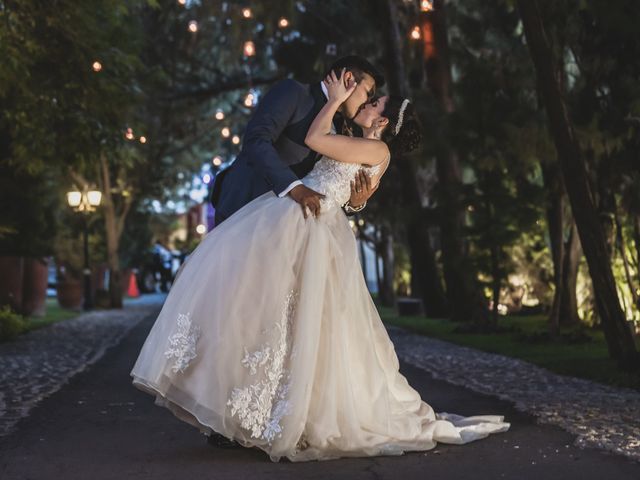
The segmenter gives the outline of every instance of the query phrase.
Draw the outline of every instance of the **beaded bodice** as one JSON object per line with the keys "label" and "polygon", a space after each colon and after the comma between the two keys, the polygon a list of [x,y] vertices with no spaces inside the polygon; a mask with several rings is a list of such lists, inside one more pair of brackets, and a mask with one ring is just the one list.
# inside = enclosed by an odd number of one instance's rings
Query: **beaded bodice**
{"label": "beaded bodice", "polygon": [[[326,209],[336,206],[341,206],[349,200],[351,193],[350,183],[354,178],[359,169],[363,168],[363,164],[340,162],[324,156],[316,162],[312,171],[302,178],[302,182],[308,187],[327,196],[321,200],[321,209]],[[385,163],[383,162],[372,167],[365,167],[369,176],[376,176]]]}

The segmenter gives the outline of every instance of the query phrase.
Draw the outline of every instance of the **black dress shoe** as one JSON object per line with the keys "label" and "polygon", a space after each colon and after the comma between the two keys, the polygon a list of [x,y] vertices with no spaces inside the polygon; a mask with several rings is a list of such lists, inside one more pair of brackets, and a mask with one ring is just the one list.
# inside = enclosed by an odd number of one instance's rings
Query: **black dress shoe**
{"label": "black dress shoe", "polygon": [[216,432],[214,432],[208,436],[207,442],[210,444],[220,448],[238,448],[242,446],[238,442],[229,439],[223,435]]}

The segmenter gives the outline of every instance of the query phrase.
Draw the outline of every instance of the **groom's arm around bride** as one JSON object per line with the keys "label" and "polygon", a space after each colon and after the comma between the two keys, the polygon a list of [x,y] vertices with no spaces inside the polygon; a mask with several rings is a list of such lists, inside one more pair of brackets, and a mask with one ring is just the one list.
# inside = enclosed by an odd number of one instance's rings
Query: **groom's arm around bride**
{"label": "groom's arm around bride", "polygon": [[[319,210],[319,201],[323,195],[304,186],[300,179],[312,169],[319,156],[305,145],[304,140],[310,124],[326,101],[319,82],[315,84],[306,85],[291,79],[285,79],[278,82],[261,100],[245,130],[242,149],[237,158],[231,166],[217,175],[212,188],[211,202],[216,209],[216,225],[255,198],[270,190],[279,196],[289,195],[300,204],[306,217],[306,206],[315,215]],[[353,188],[352,205],[363,205],[373,192],[366,180],[367,176],[363,174],[354,180]]]}

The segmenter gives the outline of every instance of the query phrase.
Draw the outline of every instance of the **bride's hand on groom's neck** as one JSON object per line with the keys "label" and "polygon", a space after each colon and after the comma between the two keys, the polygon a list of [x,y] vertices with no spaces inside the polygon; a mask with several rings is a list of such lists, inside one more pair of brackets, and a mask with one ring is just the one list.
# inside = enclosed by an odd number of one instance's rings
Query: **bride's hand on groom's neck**
{"label": "bride's hand on groom's neck", "polygon": [[346,69],[343,68],[338,77],[334,71],[330,72],[323,81],[328,90],[328,102],[335,103],[337,108],[354,92],[357,86],[357,80],[356,82],[352,75],[347,78],[345,76]]}

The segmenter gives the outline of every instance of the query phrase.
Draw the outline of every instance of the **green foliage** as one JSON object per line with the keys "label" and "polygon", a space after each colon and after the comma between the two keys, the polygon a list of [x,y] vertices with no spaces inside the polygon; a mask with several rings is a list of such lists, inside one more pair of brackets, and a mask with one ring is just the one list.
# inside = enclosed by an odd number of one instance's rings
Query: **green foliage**
{"label": "green foliage", "polygon": [[56,232],[54,213],[58,205],[57,191],[52,176],[49,171],[38,174],[30,174],[0,161],[0,221],[5,229],[0,236],[0,254],[27,256],[44,256],[51,255],[53,251],[52,242]]}
{"label": "green foliage", "polygon": [[27,323],[21,315],[15,313],[7,306],[2,306],[0,309],[0,342],[10,340],[16,337],[25,331],[27,327]]}
{"label": "green foliage", "polygon": [[[144,261],[142,252],[160,226],[150,224],[160,205],[172,200],[177,207],[187,207],[193,202],[188,192],[201,184],[196,176],[218,154],[228,166],[241,148],[219,134],[224,125],[240,136],[253,109],[242,103],[250,88],[259,99],[276,79],[289,75],[303,81],[317,81],[335,57],[351,53],[362,54],[383,68],[387,64],[384,3],[361,0],[320,0],[269,2],[190,2],[184,7],[174,0],[43,1],[0,2],[0,103],[0,251],[48,253],[55,244],[61,258],[77,270],[81,231],[62,200],[72,185],[68,168],[98,184],[98,158],[106,158],[117,213],[132,199],[131,212],[123,233],[122,264],[131,265]],[[557,165],[556,151],[540,104],[535,74],[513,0],[446,2],[455,112],[449,117],[453,143],[464,172],[465,233],[471,257],[483,278],[523,279],[530,293],[547,306],[553,297],[552,266],[545,214],[549,186],[543,183],[542,168]],[[636,226],[640,212],[640,173],[637,153],[640,149],[640,48],[635,0],[543,2],[546,28],[563,67],[566,99],[579,141],[586,152],[593,194],[604,219],[618,213],[630,280],[619,252],[614,254],[614,274],[631,316],[640,315],[632,300],[633,289],[640,289],[640,238]],[[417,20],[417,2],[397,2],[405,63],[412,97],[425,127],[423,148],[410,157],[419,167],[416,180],[424,189],[423,203],[438,213],[438,191],[433,159],[443,141],[438,124],[444,120],[425,84],[424,57],[420,42],[412,42],[407,35]],[[402,242],[409,214],[401,205],[406,183],[393,161],[380,188],[362,215],[370,222],[391,225],[397,242]],[[105,260],[103,212],[94,215],[90,249],[95,260]],[[579,279],[581,309],[593,312],[588,273],[583,265]],[[398,274],[395,283],[408,283],[408,265],[402,244],[397,248]],[[243,43],[253,40],[257,55],[243,57]],[[133,128],[134,141],[123,138],[126,127]],[[245,20],[240,10],[251,6],[253,16]],[[279,17],[287,17],[290,26],[278,28]],[[188,30],[190,21],[198,21],[197,33]],[[225,120],[214,119],[218,108],[225,112]],[[91,67],[96,60],[103,66],[98,73]],[[56,223],[60,232],[58,241],[53,243]]]}
{"label": "green foliage", "polygon": [[[0,32],[0,44],[4,50],[3,62],[0,66],[0,99],[5,106],[0,117],[0,125],[9,135],[9,150],[6,159],[23,169],[31,172],[66,164],[77,164],[93,156],[98,151],[121,141],[121,134],[126,122],[126,113],[135,97],[136,85],[128,81],[140,66],[136,50],[138,30],[136,11],[143,3],[132,0],[126,2],[93,0],[79,3],[67,0],[53,3],[28,0],[24,2],[5,3],[0,11],[0,23],[9,26]],[[91,66],[98,60],[102,66],[101,72],[95,72]]]}

